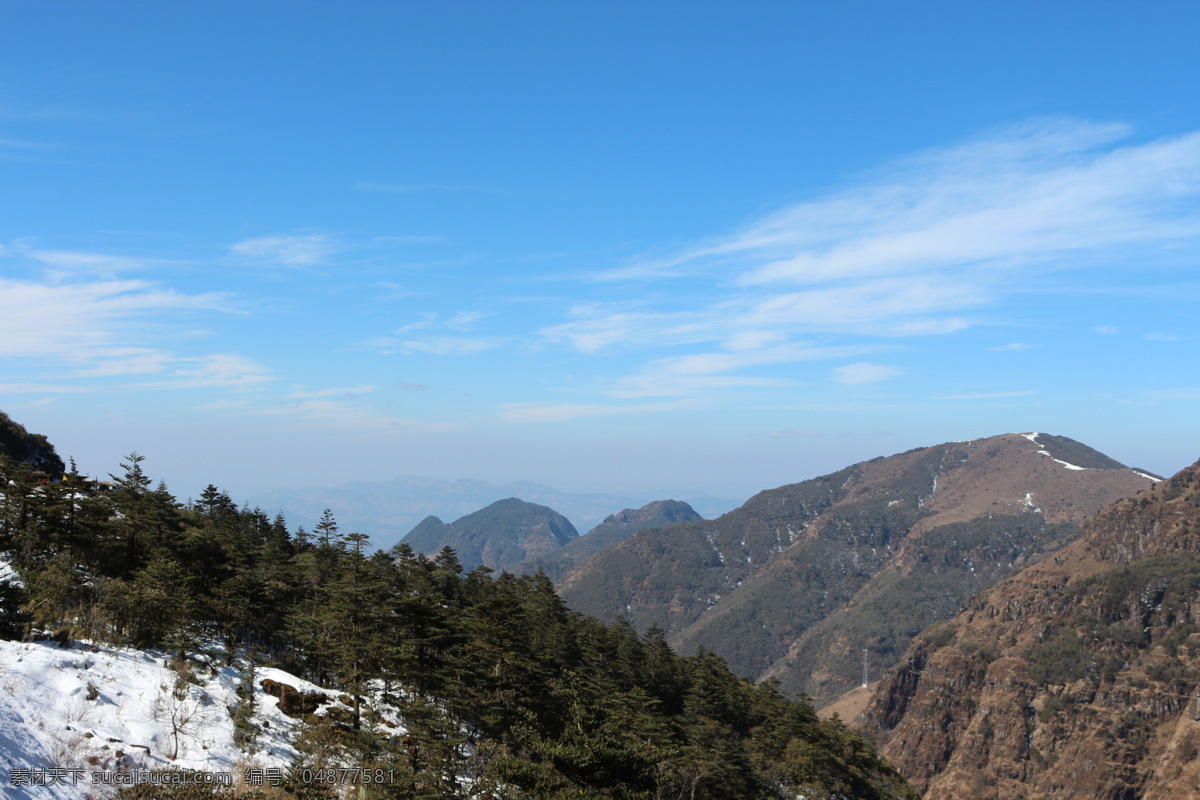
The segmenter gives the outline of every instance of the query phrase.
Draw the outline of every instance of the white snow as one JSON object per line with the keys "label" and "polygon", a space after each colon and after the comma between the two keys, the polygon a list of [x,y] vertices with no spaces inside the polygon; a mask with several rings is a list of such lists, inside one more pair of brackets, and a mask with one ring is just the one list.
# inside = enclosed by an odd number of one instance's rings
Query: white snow
{"label": "white snow", "polygon": [[1156,483],[1162,480],[1162,479],[1148,474],[1135,469],[1129,470],[1135,473],[1134,474],[1138,475],[1152,481]]}
{"label": "white snow", "polygon": [[1043,449],[1036,452],[1039,454],[1049,457],[1054,461],[1062,465],[1066,468],[1071,470],[1082,471],[1086,469],[1086,468],[1078,466],[1062,460],[1053,457],[1048,451]]}
{"label": "white snow", "polygon": [[23,587],[23,585],[8,561],[0,557],[0,582],[9,581],[19,587]]}
{"label": "white snow", "polygon": [[[277,669],[260,667],[255,674],[256,707],[253,721],[259,728],[253,756],[245,754],[234,742],[231,709],[239,702],[236,692],[245,673],[218,663],[193,668],[195,683],[178,682],[178,673],[169,667],[170,654],[75,643],[65,649],[50,643],[0,642],[0,795],[5,798],[67,800],[111,796],[118,787],[103,784],[118,774],[150,769],[182,768],[214,774],[219,781],[227,774],[236,784],[247,767],[286,768],[296,754],[290,740],[297,721],[279,711],[277,699],[264,693],[260,685],[265,678],[294,686],[299,692],[321,692],[335,698],[339,695]],[[54,786],[13,785],[13,770],[78,769]]]}

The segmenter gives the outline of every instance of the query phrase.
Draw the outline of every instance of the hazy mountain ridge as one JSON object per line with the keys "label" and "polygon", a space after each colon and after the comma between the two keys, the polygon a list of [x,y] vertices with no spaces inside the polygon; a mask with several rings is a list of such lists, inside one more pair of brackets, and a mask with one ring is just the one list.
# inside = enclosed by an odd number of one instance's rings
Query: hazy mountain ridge
{"label": "hazy mountain ridge", "polygon": [[[561,582],[560,591],[571,607],[605,620],[622,614],[643,630],[655,624],[667,631],[673,645],[688,653],[702,646],[723,655],[741,675],[777,678],[785,688],[828,700],[859,682],[864,646],[874,671],[893,664],[914,634],[931,622],[954,614],[966,599],[1034,556],[1057,548],[1078,532],[1078,525],[1102,506],[1145,487],[1152,479],[1070,439],[1039,434],[1011,434],[966,442],[954,442],[863,462],[827,476],[762,492],[720,519],[645,531],[597,555]],[[1094,465],[1085,468],[1066,457]]]}
{"label": "hazy mountain ridge", "polygon": [[884,677],[865,714],[867,729],[881,740],[885,753],[929,800],[970,796],[986,800],[1019,797],[1163,799],[1195,795],[1200,778],[1200,632],[1200,462],[1164,482],[1105,509],[1086,524],[1081,537],[1051,557],[1024,569],[977,597],[952,620],[923,632],[906,653],[904,666]]}

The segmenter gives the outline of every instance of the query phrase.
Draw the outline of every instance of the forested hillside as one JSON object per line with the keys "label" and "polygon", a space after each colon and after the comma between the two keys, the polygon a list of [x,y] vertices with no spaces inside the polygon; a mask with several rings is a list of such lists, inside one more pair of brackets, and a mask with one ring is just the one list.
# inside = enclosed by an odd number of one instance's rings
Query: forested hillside
{"label": "forested hillside", "polygon": [[[20,580],[0,582],[0,624],[6,637],[47,635],[142,647],[170,647],[183,663],[201,646],[248,653],[345,693],[347,701],[338,715],[309,716],[308,755],[329,754],[343,764],[394,769],[395,782],[359,787],[358,798],[676,798],[915,798],[895,771],[838,722],[820,722],[809,706],[789,701],[770,683],[757,686],[735,677],[720,658],[704,650],[687,659],[674,655],[658,630],[639,635],[628,625],[608,626],[569,611],[544,577],[493,576],[485,567],[465,573],[452,549],[426,559],[402,544],[389,552],[370,552],[364,535],[342,532],[329,514],[311,531],[289,530],[285,520],[234,504],[227,494],[210,485],[194,504],[184,505],[146,473],[142,457],[132,454],[106,484],[67,471],[61,480],[48,480],[9,456],[0,459],[0,550]],[[273,797],[326,798],[332,789],[294,784],[270,789]],[[389,704],[404,722],[402,731],[382,725],[379,703]],[[154,798],[184,797],[156,787]],[[147,798],[144,786],[124,793]]]}

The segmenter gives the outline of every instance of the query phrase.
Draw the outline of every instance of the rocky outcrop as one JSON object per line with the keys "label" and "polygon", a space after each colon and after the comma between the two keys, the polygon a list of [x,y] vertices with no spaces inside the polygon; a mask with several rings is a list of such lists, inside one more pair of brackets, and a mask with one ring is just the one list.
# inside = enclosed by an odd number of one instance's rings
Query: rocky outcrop
{"label": "rocky outcrop", "polygon": [[6,413],[0,411],[0,455],[9,457],[33,469],[42,471],[52,478],[60,478],[65,470],[65,465],[53,446],[44,435],[30,433],[25,427],[11,419]]}

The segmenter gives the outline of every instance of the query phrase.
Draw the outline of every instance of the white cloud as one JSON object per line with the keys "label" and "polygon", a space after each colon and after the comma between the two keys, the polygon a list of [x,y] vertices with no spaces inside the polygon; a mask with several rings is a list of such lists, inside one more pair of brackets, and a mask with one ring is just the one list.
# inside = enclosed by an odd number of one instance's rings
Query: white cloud
{"label": "white cloud", "polygon": [[645,262],[604,274],[609,279],[640,278],[718,270],[750,285],[785,283],[804,284],[981,269],[1004,270],[1069,256],[1107,263],[1121,246],[1197,239],[1200,223],[1195,212],[1179,214],[1176,200],[1200,194],[1200,132],[1122,148],[1113,145],[1130,133],[1128,127],[1067,120],[1043,120],[1019,126],[957,147],[929,151],[900,163],[854,188],[791,206],[751,223],[731,236],[717,239],[668,258]]}
{"label": "white cloud", "polygon": [[423,339],[402,339],[394,337],[376,337],[366,342],[367,346],[375,348],[385,354],[402,353],[410,354],[421,353],[439,356],[462,356],[473,355],[497,348],[505,343],[504,339],[496,337],[465,337],[433,336]]}
{"label": "white cloud", "polygon": [[748,349],[720,352],[709,352],[655,359],[646,364],[640,373],[621,378],[606,394],[621,398],[637,398],[661,396],[694,397],[708,392],[738,388],[776,388],[795,385],[794,379],[776,376],[737,374],[754,368],[804,361],[848,356],[862,351],[856,347],[818,347],[806,342],[794,343],[781,342],[757,350]]}
{"label": "white cloud", "polygon": [[168,313],[186,310],[226,310],[229,305],[228,295],[214,293],[186,295],[156,287],[148,282],[132,280],[114,280],[52,285],[0,278],[0,356],[35,358],[55,358],[70,362],[89,362],[102,357],[121,356],[131,344],[140,341],[145,334],[144,325]]}
{"label": "white cloud", "polygon": [[143,262],[123,256],[76,251],[30,249],[25,251],[26,255],[41,263],[58,271],[50,273],[56,277],[65,277],[79,273],[90,273],[105,277],[113,277],[119,272],[142,268]]}
{"label": "white cloud", "polygon": [[234,244],[229,248],[233,254],[259,262],[295,266],[305,266],[319,263],[326,257],[338,251],[338,247],[326,235],[279,235],[248,239]]}
{"label": "white cloud", "polygon": [[44,394],[67,393],[78,393],[90,391],[87,387],[75,385],[61,384],[26,383],[12,383],[10,384],[0,384],[0,394]]}
{"label": "white cloud", "polygon": [[157,383],[144,384],[145,388],[176,389],[209,388],[230,388],[245,389],[259,386],[273,380],[269,370],[264,366],[236,354],[226,353],[179,359],[180,365],[172,371],[168,380]]}
{"label": "white cloud", "polygon": [[[641,292],[638,300],[576,306],[566,320],[539,331],[547,342],[564,343],[585,354],[688,348],[690,355],[653,359],[618,383],[618,390],[642,396],[779,383],[772,375],[737,375],[742,367],[807,359],[829,335],[865,337],[879,351],[894,337],[950,335],[978,324],[996,324],[996,311],[1015,296],[1045,291],[1055,275],[1069,270],[1124,269],[1133,253],[1147,265],[1193,263],[1200,238],[1200,133],[1128,145],[1129,126],[1053,118],[1029,122],[953,147],[929,150],[861,178],[856,185],[762,216],[727,236],[713,238],[663,258],[646,259],[594,276],[603,281],[643,281],[688,277],[690,292],[707,285],[710,301],[688,305],[669,291]],[[837,381],[864,384],[896,376],[899,369],[864,362],[836,369]],[[1032,346],[1019,341],[996,349],[1015,352]],[[819,342],[801,349],[787,343],[800,338]],[[746,357],[732,367],[730,353]],[[689,363],[706,367],[688,373]]]}
{"label": "white cloud", "polygon": [[421,312],[418,320],[395,329],[395,333],[402,334],[416,330],[445,329],[460,331],[470,330],[487,315],[480,311],[461,311],[446,319],[440,319],[438,314],[434,312]]}
{"label": "white cloud", "polygon": [[1119,332],[1117,327],[1113,326],[1096,326],[1091,329],[1094,332],[1106,335],[1115,335]]}
{"label": "white cloud", "polygon": [[1041,346],[1020,342],[1014,342],[1003,345],[987,348],[993,352],[1015,352],[1036,349]]}
{"label": "white cloud", "polygon": [[883,381],[901,374],[901,370],[893,366],[879,365],[867,362],[860,362],[836,368],[833,371],[835,381],[846,384],[862,384]]}

